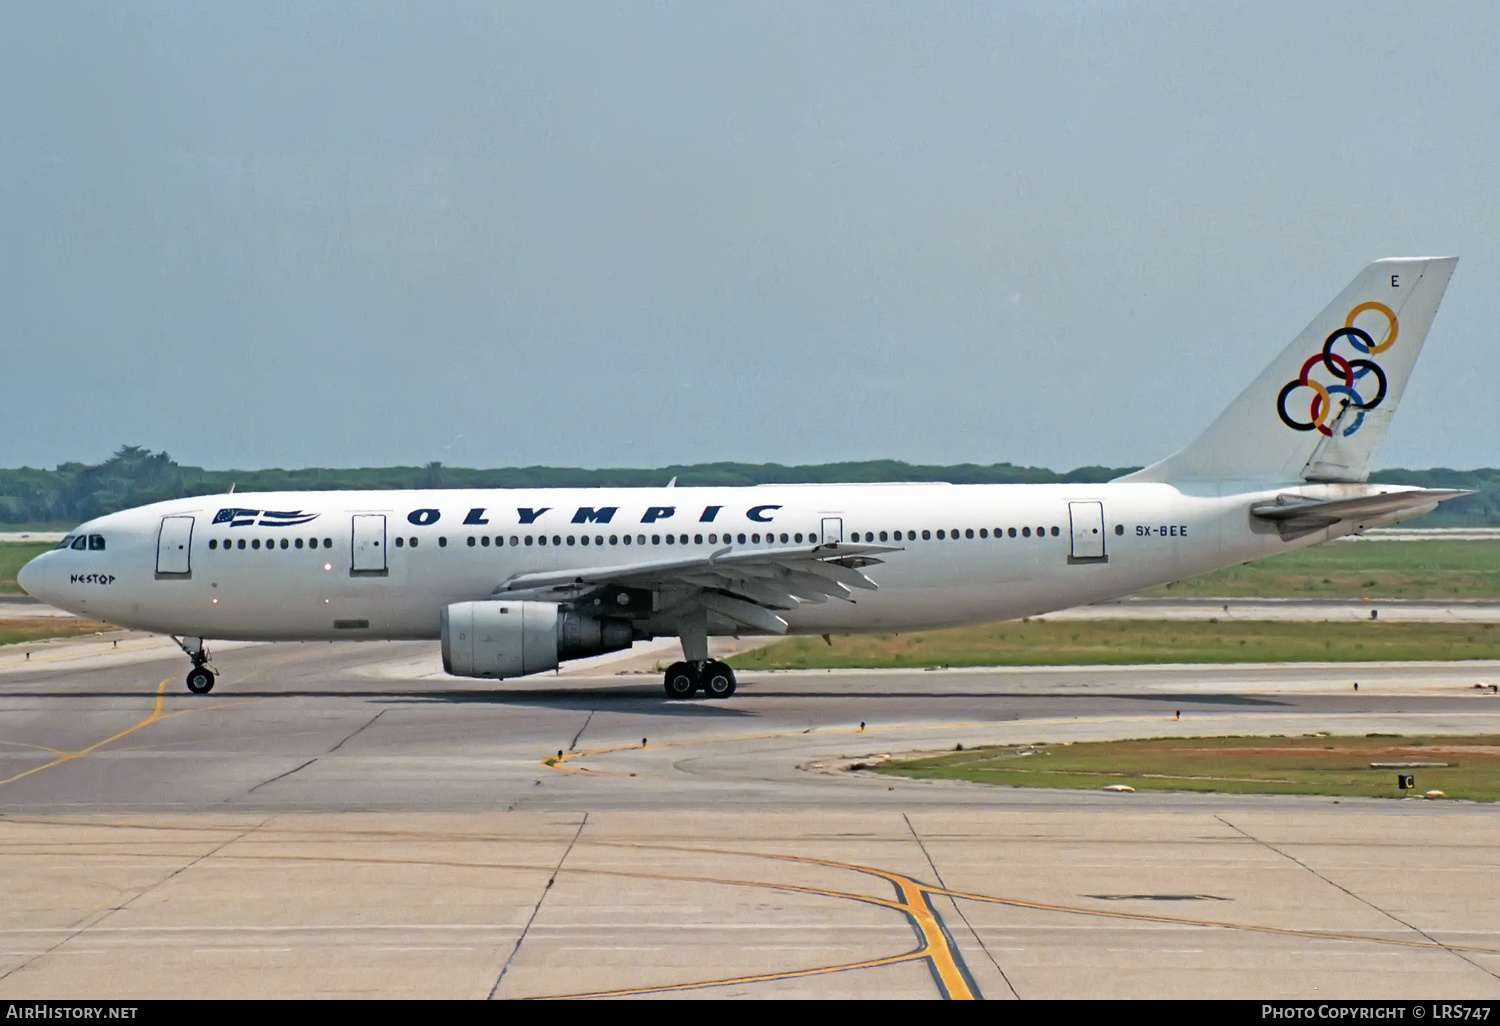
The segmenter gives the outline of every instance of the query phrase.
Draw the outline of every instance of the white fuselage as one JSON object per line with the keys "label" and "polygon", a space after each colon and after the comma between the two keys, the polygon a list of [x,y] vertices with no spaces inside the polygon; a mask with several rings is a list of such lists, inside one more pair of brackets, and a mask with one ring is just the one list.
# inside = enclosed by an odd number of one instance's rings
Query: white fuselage
{"label": "white fuselage", "polygon": [[[441,612],[450,603],[487,599],[516,574],[602,567],[828,540],[896,546],[863,571],[879,589],[782,612],[793,634],[904,631],[1009,619],[1135,593],[1146,588],[1326,540],[1352,530],[1347,523],[1287,541],[1248,510],[1290,488],[1233,489],[1219,484],[1195,494],[1165,483],[1115,483],[1086,485],[769,485],[746,488],[567,489],[275,493],[208,496],[168,501],[99,518],[78,528],[75,535],[102,539],[103,548],[63,548],[44,554],[23,569],[21,583],[33,596],[80,615],[150,632],[216,639],[273,640],[438,638]],[[1298,494],[1333,497],[1370,494],[1372,485],[1298,485]]]}

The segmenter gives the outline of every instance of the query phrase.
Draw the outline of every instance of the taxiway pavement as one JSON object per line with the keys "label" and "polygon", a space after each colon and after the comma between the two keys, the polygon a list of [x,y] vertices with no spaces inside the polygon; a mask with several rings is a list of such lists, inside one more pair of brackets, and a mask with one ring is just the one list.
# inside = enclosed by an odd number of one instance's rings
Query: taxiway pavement
{"label": "taxiway pavement", "polygon": [[1137,667],[747,674],[730,701],[667,702],[656,676],[615,669],[494,684],[437,675],[435,644],[398,643],[217,646],[220,684],[208,697],[184,692],[185,659],[131,636],[47,643],[26,660],[0,652],[0,997],[314,995],[517,997],[640,993],[649,995],[1455,997],[1500,997],[1500,819],[1491,807],[1451,802],[1026,790],[895,779],[841,767],[887,754],[982,744],[1178,734],[1440,732],[1500,734],[1500,697],[1473,685],[1500,679],[1500,663]]}

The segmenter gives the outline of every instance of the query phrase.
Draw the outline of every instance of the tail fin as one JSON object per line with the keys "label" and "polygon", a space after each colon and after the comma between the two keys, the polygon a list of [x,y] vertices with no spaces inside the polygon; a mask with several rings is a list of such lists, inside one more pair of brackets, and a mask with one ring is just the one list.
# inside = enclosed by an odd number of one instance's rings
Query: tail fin
{"label": "tail fin", "polygon": [[1370,264],[1220,416],[1202,435],[1180,452],[1119,480],[1132,481],[1360,482],[1367,479],[1374,454],[1387,429],[1458,259],[1448,258],[1389,258]]}

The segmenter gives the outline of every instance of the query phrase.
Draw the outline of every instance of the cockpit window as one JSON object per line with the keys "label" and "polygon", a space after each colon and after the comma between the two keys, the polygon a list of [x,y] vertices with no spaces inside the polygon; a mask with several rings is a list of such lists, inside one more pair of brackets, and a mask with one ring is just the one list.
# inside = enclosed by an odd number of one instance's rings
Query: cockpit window
{"label": "cockpit window", "polygon": [[68,549],[74,540],[74,535],[67,535],[54,547],[58,550]]}
{"label": "cockpit window", "polygon": [[83,535],[79,535],[72,541],[71,548],[74,550],[83,550],[87,548],[87,536]]}
{"label": "cockpit window", "polygon": [[103,535],[88,535],[88,549],[91,551],[104,551],[106,547]]}

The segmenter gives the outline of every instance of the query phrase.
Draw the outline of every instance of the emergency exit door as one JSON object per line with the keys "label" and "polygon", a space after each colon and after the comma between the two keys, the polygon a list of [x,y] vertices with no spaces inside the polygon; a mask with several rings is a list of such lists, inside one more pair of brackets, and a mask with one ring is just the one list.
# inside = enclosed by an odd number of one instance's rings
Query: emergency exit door
{"label": "emergency exit door", "polygon": [[843,542],[843,532],[842,517],[836,518],[824,517],[822,521],[822,536],[821,540],[823,544]]}
{"label": "emergency exit door", "polygon": [[1107,563],[1104,520],[1102,502],[1092,501],[1069,502],[1071,530],[1071,550],[1068,563]]}
{"label": "emergency exit door", "polygon": [[386,553],[386,516],[377,514],[365,514],[352,516],[352,549],[351,576],[385,576],[388,572]]}

